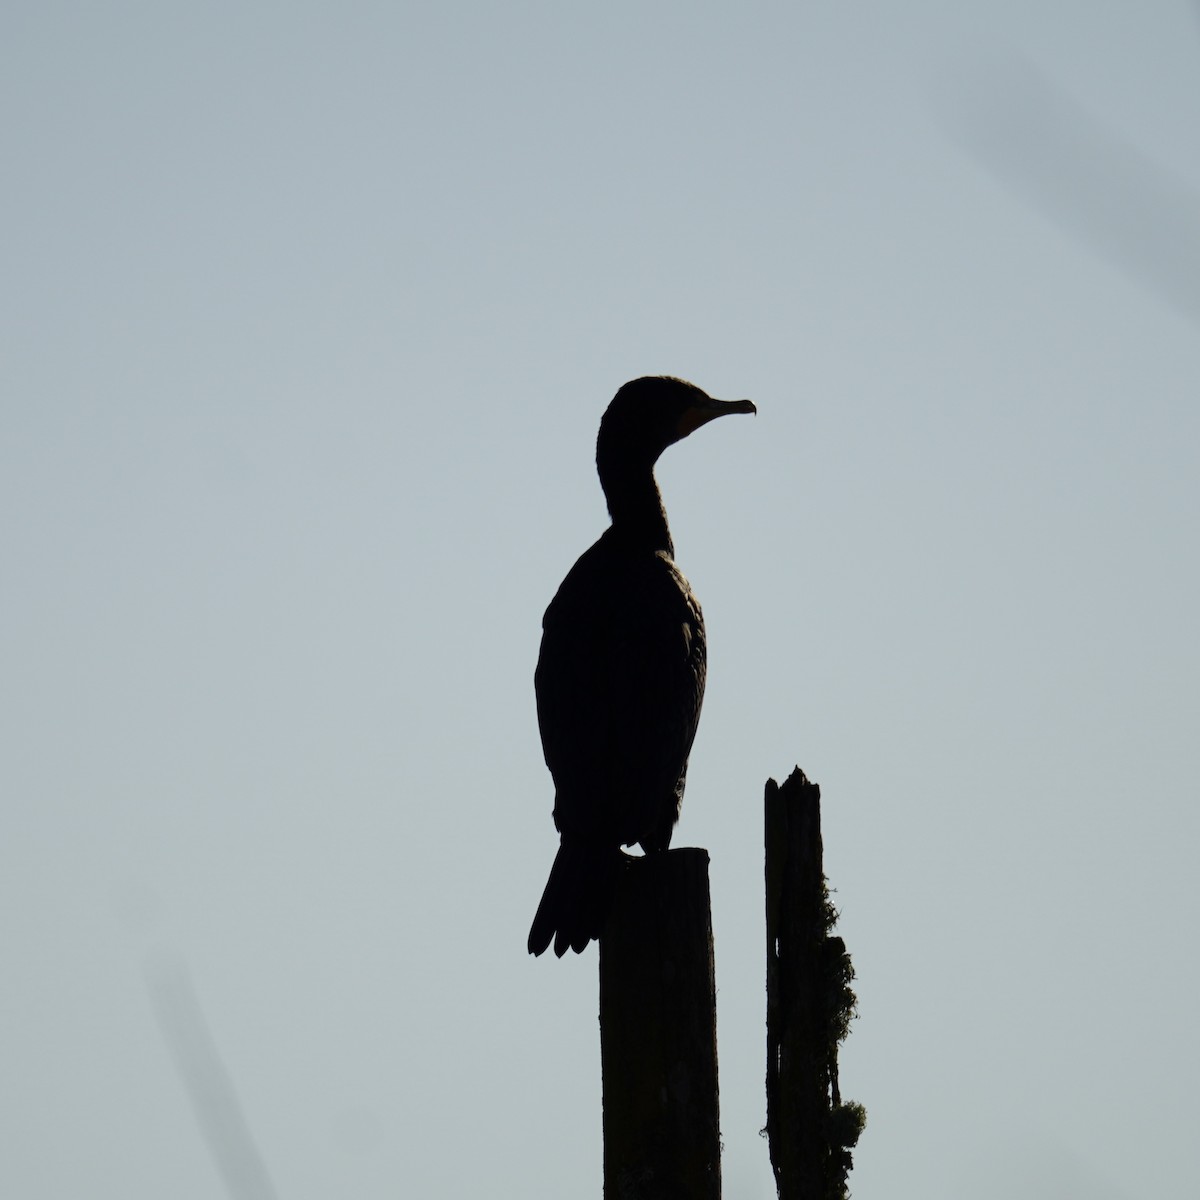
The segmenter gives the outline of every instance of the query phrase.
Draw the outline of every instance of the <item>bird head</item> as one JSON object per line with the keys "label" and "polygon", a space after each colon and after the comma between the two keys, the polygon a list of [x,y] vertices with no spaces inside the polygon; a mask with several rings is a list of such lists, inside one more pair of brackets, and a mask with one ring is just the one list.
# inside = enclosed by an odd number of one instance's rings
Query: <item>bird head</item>
{"label": "bird head", "polygon": [[647,376],[628,382],[619,389],[602,418],[597,444],[597,462],[603,476],[606,464],[614,465],[619,461],[638,466],[653,465],[666,447],[687,436],[702,425],[718,417],[732,413],[756,413],[756,406],[749,400],[724,401],[712,398],[700,388],[684,380],[668,376]]}

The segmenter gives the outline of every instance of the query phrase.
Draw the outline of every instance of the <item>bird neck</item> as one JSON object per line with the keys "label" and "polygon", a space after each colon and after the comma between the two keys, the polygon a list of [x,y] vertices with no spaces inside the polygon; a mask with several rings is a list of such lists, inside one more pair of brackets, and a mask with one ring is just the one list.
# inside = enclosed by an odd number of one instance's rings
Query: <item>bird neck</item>
{"label": "bird neck", "polygon": [[620,539],[637,547],[656,551],[661,550],[673,557],[674,550],[663,502],[651,466],[640,469],[614,469],[601,472],[601,481],[612,520],[613,531]]}

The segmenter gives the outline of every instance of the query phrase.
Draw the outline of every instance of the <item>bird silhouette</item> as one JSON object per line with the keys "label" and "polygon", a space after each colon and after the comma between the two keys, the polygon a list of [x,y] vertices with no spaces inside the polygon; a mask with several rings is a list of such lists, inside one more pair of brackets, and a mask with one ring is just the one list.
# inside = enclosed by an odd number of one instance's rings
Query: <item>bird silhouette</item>
{"label": "bird silhouette", "polygon": [[654,375],[622,385],[602,417],[595,462],[613,523],[571,568],[546,611],[534,686],[544,756],[555,785],[554,820],[561,842],[528,937],[528,952],[539,956],[552,942],[560,958],[569,947],[579,953],[603,931],[624,857],[621,847],[639,844],[648,854],[667,850],[678,816],[705,687],[706,641],[701,607],[674,561],[674,548],[653,468],[664,449],[720,415],[757,412],[750,400],[721,401],[679,378]]}

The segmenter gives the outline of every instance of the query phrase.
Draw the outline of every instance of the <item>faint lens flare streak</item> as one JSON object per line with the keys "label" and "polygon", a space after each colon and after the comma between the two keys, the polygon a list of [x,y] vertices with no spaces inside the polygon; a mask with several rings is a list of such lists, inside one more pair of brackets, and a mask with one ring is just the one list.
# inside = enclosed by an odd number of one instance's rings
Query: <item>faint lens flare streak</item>
{"label": "faint lens flare streak", "polygon": [[1200,316],[1200,189],[1147,156],[1078,104],[1031,63],[1014,54],[974,61],[974,69],[946,83],[935,102],[939,117],[955,141],[1049,219],[1085,241],[1095,251],[1188,315]]}
{"label": "faint lens flare streak", "polygon": [[145,983],[159,1024],[192,1106],[199,1125],[232,1200],[278,1200],[241,1108],[233,1081],[223,1064],[185,964],[168,954],[149,955],[144,964]]}

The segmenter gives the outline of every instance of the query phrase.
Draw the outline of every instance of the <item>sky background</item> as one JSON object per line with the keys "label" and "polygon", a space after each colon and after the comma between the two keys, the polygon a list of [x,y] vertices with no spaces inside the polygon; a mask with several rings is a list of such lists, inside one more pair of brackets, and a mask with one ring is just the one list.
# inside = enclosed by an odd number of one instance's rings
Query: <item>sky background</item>
{"label": "sky background", "polygon": [[8,4],[0,17],[0,511],[4,753],[0,759],[0,1195],[195,1200],[228,1194],[173,1055],[212,1038],[278,1199],[600,1195],[601,1132],[596,956],[530,960],[524,940],[556,846],[531,690],[542,612],[566,570],[607,524],[592,458],[599,415],[620,383],[644,373],[680,373],[717,396],[753,398],[758,418],[713,424],[666,454],[659,470],[681,564],[705,605],[710,647],[709,687],[676,843],[711,851],[726,1198],[773,1197],[764,1126],[763,782],[800,766],[822,786],[826,863],[859,979],[860,1016],[842,1053],[842,1092],[869,1110],[850,1185],[859,1200],[1126,1199],[1200,1194],[1197,997],[1200,518],[1200,11],[1186,3],[858,3],[373,4]]}

